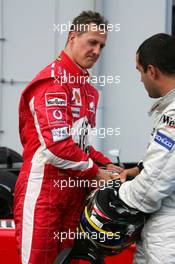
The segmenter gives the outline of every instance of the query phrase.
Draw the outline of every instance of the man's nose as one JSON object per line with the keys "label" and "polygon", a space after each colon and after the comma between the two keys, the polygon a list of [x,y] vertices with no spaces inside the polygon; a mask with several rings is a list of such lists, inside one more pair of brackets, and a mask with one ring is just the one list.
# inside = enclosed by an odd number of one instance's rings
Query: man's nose
{"label": "man's nose", "polygon": [[101,51],[100,45],[97,45],[95,46],[93,51],[96,56],[99,56]]}

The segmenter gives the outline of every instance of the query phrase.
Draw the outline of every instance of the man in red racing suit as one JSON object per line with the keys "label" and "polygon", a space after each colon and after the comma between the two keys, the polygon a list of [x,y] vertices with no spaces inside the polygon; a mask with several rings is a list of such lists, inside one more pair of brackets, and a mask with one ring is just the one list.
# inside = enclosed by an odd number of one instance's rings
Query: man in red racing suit
{"label": "man in red racing suit", "polygon": [[69,37],[68,48],[61,52],[59,58],[42,70],[26,88],[23,92],[21,97],[19,109],[19,121],[21,142],[24,148],[23,156],[24,162],[16,184],[15,193],[14,212],[14,216],[16,227],[16,234],[18,250],[23,264],[31,263],[33,264],[37,263],[48,264],[52,263],[61,250],[72,245],[75,235],[80,213],[84,206],[85,194],[85,186],[84,182],[89,183],[93,179],[109,179],[113,176],[100,169],[96,164],[97,162],[104,165],[112,163],[111,161],[93,148],[89,142],[89,137],[90,129],[95,126],[95,115],[97,107],[98,97],[98,93],[96,89],[86,81],[88,74],[86,69],[92,66],[100,54],[101,48],[97,49],[97,45],[102,45],[105,40],[106,36],[90,30],[82,34],[81,36],[75,35],[73,42],[77,38],[80,42],[74,45],[79,45],[82,40],[87,43],[86,37],[89,37],[97,42],[91,52],[95,59],[90,59],[90,63],[86,65],[78,63],[73,57],[75,51],[70,47],[71,37]]}

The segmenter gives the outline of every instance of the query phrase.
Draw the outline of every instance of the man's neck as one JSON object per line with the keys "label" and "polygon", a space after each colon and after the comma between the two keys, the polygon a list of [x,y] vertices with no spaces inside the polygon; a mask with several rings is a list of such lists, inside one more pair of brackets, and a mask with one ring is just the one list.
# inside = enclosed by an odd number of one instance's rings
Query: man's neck
{"label": "man's neck", "polygon": [[78,64],[77,63],[72,55],[72,54],[69,48],[67,47],[65,47],[64,51],[75,64],[83,71],[83,73],[87,74],[85,73],[87,73],[87,69],[83,68]]}
{"label": "man's neck", "polygon": [[64,51],[74,63],[76,63],[73,57],[70,49],[66,46],[64,50]]}
{"label": "man's neck", "polygon": [[166,95],[167,94],[172,90],[175,88],[175,77],[170,77],[169,76],[162,78],[160,81],[160,89],[161,97]]}

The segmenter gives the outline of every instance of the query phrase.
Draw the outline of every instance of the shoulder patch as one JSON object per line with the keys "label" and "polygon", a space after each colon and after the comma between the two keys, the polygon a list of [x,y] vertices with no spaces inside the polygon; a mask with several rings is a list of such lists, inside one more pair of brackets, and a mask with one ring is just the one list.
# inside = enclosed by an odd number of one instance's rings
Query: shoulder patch
{"label": "shoulder patch", "polygon": [[169,150],[171,150],[173,148],[175,141],[169,137],[158,131],[157,130],[157,134],[155,136],[154,141],[156,142],[165,148]]}

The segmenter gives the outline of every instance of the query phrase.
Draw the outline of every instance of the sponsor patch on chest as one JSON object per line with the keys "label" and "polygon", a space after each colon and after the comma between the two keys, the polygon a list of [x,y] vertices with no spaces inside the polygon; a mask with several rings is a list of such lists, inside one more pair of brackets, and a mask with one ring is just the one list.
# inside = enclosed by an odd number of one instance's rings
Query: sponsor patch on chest
{"label": "sponsor patch on chest", "polygon": [[59,92],[57,93],[46,93],[45,96],[46,105],[47,107],[52,106],[67,106],[67,97],[66,93]]}
{"label": "sponsor patch on chest", "polygon": [[80,108],[76,107],[71,107],[72,115],[73,117],[78,118],[80,117]]}
{"label": "sponsor patch on chest", "polygon": [[72,88],[72,95],[71,104],[74,105],[78,106],[82,106],[82,100],[81,95],[80,88]]}
{"label": "sponsor patch on chest", "polygon": [[166,127],[173,128],[175,128],[175,120],[171,117],[167,115],[164,114],[161,118],[161,122],[162,120],[163,124],[166,124]]}
{"label": "sponsor patch on chest", "polygon": [[88,95],[88,111],[95,113],[95,97],[92,95]]}
{"label": "sponsor patch on chest", "polygon": [[67,123],[67,109],[65,108],[59,108],[56,107],[52,108],[48,108],[46,109],[47,113],[47,118],[49,126],[50,125],[62,124]]}
{"label": "sponsor patch on chest", "polygon": [[52,136],[52,138],[54,142],[61,141],[69,137],[68,128],[66,125],[65,127],[57,128],[55,128],[51,130]]}

